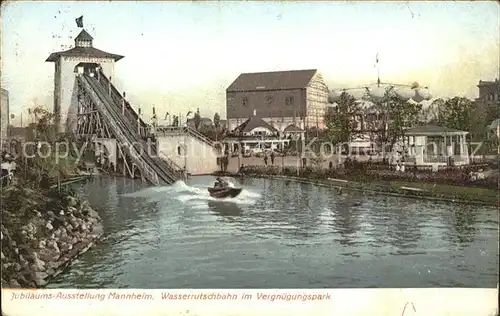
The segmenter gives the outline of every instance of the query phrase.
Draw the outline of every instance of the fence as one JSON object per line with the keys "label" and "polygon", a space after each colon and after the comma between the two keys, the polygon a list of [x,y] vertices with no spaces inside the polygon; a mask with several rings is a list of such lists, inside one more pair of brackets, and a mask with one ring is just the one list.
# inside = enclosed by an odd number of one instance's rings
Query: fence
{"label": "fence", "polygon": [[357,167],[350,166],[338,169],[306,166],[297,168],[293,166],[286,167],[276,166],[245,166],[239,169],[241,174],[264,174],[273,175],[300,176],[315,179],[320,179],[335,178],[348,180],[365,182],[378,181],[396,181],[419,182],[459,186],[464,186],[479,187],[493,189],[500,189],[499,176],[495,176],[485,179],[473,180],[469,173],[481,168],[487,168],[489,165],[483,165],[467,166],[470,168],[458,168],[438,171],[438,172],[415,170],[402,172],[391,169],[373,169],[365,168],[367,164],[360,163]]}

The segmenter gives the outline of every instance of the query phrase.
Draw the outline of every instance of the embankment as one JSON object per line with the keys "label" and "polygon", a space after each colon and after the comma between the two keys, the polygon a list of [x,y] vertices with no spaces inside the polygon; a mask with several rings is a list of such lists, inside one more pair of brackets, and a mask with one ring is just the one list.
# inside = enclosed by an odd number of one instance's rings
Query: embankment
{"label": "embankment", "polygon": [[[422,181],[416,177],[414,181],[378,178],[364,172],[354,172],[335,170],[330,170],[307,168],[296,169],[290,168],[283,169],[270,166],[246,166],[241,168],[238,174],[229,174],[233,176],[241,176],[291,180],[323,186],[331,187],[348,190],[364,192],[370,194],[380,194],[394,196],[425,199],[448,202],[492,206],[499,207],[499,195],[500,191],[496,188],[491,188],[460,186],[456,186]],[[217,175],[224,175],[222,172]]]}
{"label": "embankment", "polygon": [[43,287],[54,277],[61,273],[76,257],[89,249],[102,236],[103,230],[100,215],[85,202],[74,195],[70,190],[62,190],[52,189],[48,191],[34,190],[19,186],[15,186],[1,192],[2,215],[1,240],[2,287],[13,287],[32,288]]}

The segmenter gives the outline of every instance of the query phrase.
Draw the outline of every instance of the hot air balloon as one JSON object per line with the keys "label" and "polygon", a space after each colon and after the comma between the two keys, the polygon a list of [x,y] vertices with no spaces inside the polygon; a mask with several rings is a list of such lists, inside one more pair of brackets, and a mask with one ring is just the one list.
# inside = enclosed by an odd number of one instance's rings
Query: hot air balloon
{"label": "hot air balloon", "polygon": [[368,94],[371,98],[371,99],[375,101],[375,102],[379,101],[383,99],[387,90],[386,88],[382,87],[378,87],[370,89],[369,90]]}
{"label": "hot air balloon", "polygon": [[346,91],[346,93],[347,93],[356,99],[361,99],[366,96],[367,96],[367,89],[365,88],[359,88],[357,89],[351,89]]}
{"label": "hot air balloon", "polygon": [[328,97],[328,103],[334,103],[340,100],[340,97],[343,91],[344,90],[331,90]]}
{"label": "hot air balloon", "polygon": [[415,90],[410,88],[411,87],[399,87],[394,90],[397,97],[401,99],[402,100],[407,101],[411,99],[411,98],[415,96]]}
{"label": "hot air balloon", "polygon": [[418,93],[418,89],[413,89],[414,91],[414,95],[411,99],[416,102],[419,103],[423,101],[424,99],[422,95]]}
{"label": "hot air balloon", "polygon": [[417,89],[416,90],[416,94],[417,94],[424,100],[430,100],[432,97],[428,89],[429,88],[419,88]]}

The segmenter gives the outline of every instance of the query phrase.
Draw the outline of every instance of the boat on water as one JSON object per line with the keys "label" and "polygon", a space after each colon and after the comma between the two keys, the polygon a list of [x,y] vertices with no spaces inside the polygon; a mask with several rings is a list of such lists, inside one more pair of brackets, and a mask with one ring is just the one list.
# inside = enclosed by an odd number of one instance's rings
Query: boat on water
{"label": "boat on water", "polygon": [[226,188],[208,188],[208,191],[211,197],[218,198],[233,198],[237,196],[241,193],[242,189],[243,188],[232,188],[228,187]]}
{"label": "boat on water", "polygon": [[214,187],[212,187],[208,188],[208,191],[211,197],[218,198],[233,198],[237,196],[241,193],[242,189],[243,188],[234,188],[231,182],[226,181],[221,178],[217,178],[216,182],[214,183]]}

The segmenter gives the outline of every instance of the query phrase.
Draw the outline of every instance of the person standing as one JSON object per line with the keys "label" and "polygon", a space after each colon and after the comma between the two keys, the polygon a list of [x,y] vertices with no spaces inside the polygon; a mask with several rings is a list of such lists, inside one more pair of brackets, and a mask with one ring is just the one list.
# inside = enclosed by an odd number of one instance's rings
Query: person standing
{"label": "person standing", "polygon": [[266,167],[268,163],[268,158],[267,153],[264,153],[264,163]]}
{"label": "person standing", "polygon": [[272,151],[270,156],[271,160],[271,164],[274,165],[275,158],[275,154],[274,151]]}

